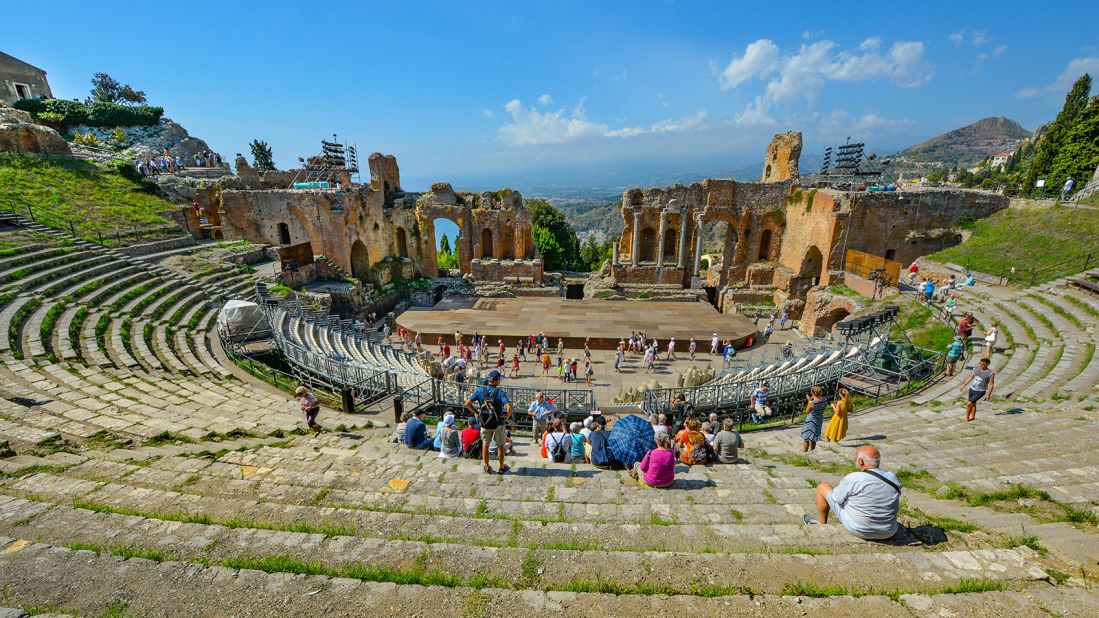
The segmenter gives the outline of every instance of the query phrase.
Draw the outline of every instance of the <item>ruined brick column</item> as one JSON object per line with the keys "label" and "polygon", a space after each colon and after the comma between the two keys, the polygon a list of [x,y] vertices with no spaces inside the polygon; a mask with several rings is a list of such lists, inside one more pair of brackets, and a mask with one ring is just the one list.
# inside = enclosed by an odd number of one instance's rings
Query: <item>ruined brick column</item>
{"label": "ruined brick column", "polygon": [[664,240],[666,228],[667,214],[667,210],[661,210],[659,224],[658,248],[657,257],[657,264],[662,267],[664,263],[665,238]]}
{"label": "ruined brick column", "polygon": [[687,231],[688,223],[686,216],[686,208],[680,208],[680,232],[677,256],[677,269],[683,270],[686,266]]}
{"label": "ruined brick column", "polygon": [[634,212],[634,216],[632,236],[631,265],[636,266],[639,264],[641,225],[641,220],[642,216],[641,209],[637,208]]}
{"label": "ruined brick column", "polygon": [[693,277],[701,277],[700,268],[701,256],[702,252],[703,230],[703,218],[701,214],[696,216],[695,240],[696,244],[694,258]]}
{"label": "ruined brick column", "polygon": [[614,241],[612,248],[612,260],[611,264],[616,267],[619,263],[619,243]]}

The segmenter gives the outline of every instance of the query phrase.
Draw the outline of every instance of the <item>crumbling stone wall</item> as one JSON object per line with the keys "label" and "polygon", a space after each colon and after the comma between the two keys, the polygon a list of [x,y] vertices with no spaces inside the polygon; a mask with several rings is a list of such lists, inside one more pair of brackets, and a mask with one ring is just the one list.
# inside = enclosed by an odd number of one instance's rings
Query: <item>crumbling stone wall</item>
{"label": "crumbling stone wall", "polygon": [[799,178],[799,170],[798,165],[802,148],[802,133],[797,131],[775,134],[766,151],[763,171],[761,182],[774,182]]}

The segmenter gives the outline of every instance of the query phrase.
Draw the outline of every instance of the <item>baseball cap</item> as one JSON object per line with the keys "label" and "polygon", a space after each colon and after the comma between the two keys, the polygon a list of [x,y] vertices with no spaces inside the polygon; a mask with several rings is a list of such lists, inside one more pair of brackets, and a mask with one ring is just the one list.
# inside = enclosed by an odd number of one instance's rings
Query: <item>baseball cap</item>
{"label": "baseball cap", "polygon": [[497,370],[492,370],[488,375],[488,380],[498,380],[504,377],[502,373]]}
{"label": "baseball cap", "polygon": [[445,426],[453,426],[455,422],[455,418],[453,414],[448,414],[443,417],[443,422]]}

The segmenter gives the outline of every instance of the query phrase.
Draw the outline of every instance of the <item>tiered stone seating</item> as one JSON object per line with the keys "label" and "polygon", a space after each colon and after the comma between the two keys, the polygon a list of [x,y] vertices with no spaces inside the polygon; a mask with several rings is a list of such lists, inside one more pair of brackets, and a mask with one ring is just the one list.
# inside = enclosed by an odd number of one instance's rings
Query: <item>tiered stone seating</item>
{"label": "tiered stone seating", "polygon": [[[289,432],[302,424],[295,402],[260,385],[225,378],[203,337],[210,310],[193,294],[111,309],[139,280],[108,294],[104,287],[64,306],[58,328],[75,304],[92,306],[76,343],[88,365],[26,354],[21,361],[0,350],[0,434],[19,454],[0,458],[0,583],[6,592],[3,604],[96,616],[123,601],[134,615],[230,614],[558,616],[667,614],[746,615],[1095,615],[1099,610],[1090,567],[1099,561],[1095,436],[1093,362],[1085,362],[1098,316],[1080,308],[1063,288],[1034,290],[1080,323],[1027,296],[994,290],[965,292],[965,304],[1007,326],[1012,340],[1003,361],[1002,389],[1022,380],[1035,398],[983,404],[976,423],[964,425],[957,393],[926,402],[900,401],[852,417],[849,438],[801,458],[799,427],[747,434],[743,465],[678,466],[671,490],[644,489],[624,473],[545,461],[527,436],[516,435],[511,474],[485,475],[478,460],[448,460],[389,442],[391,417],[384,403],[363,416],[322,412],[320,437]],[[835,526],[805,526],[800,517],[812,511],[815,483],[836,481],[850,469],[853,448],[867,440],[882,448],[885,469],[906,469],[902,533],[886,543],[861,542]],[[289,342],[414,379],[425,376],[405,352],[331,324],[274,311],[271,327]],[[97,315],[131,319],[131,346],[144,368],[132,370],[92,360]],[[1021,484],[1049,492],[972,506],[958,497]],[[760,377],[836,361],[832,352],[750,368]],[[1042,311],[1061,332],[1031,339],[1010,315],[1033,316],[1027,308]],[[1019,343],[1068,349],[1072,336],[1075,358],[1050,351],[1041,362]],[[23,329],[16,344],[28,350],[36,329]],[[23,299],[24,295],[0,305],[0,321]]]}

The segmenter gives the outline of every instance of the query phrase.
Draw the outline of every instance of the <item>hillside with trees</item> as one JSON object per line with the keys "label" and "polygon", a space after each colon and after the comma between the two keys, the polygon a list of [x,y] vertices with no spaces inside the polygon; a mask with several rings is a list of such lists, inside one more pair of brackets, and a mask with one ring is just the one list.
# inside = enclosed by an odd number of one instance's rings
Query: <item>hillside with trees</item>
{"label": "hillside with trees", "polygon": [[1013,120],[1003,117],[990,117],[937,136],[897,153],[893,158],[899,166],[906,162],[939,164],[949,167],[972,167],[993,154],[1012,151],[1025,139],[1031,136],[1030,132]]}

